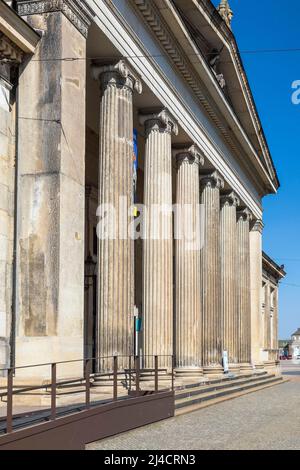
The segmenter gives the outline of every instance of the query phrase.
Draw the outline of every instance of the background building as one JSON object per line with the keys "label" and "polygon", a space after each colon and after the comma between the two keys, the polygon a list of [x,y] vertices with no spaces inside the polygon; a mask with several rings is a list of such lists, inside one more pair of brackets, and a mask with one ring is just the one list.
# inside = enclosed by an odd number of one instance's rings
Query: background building
{"label": "background building", "polygon": [[272,361],[278,358],[278,301],[279,283],[286,275],[284,270],[284,266],[279,266],[264,253],[263,254],[263,270],[262,293],[262,308],[261,331],[262,343],[264,358],[265,362]]}
{"label": "background building", "polygon": [[294,359],[300,359],[300,328],[299,328],[291,335],[291,339],[288,343],[288,354]]}

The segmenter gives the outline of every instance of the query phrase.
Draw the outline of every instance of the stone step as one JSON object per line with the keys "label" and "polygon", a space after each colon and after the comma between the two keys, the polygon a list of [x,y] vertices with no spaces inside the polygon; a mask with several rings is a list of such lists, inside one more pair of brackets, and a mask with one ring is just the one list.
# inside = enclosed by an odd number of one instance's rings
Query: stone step
{"label": "stone step", "polygon": [[195,387],[189,387],[185,389],[177,390],[175,392],[176,399],[185,398],[190,396],[199,395],[203,393],[216,391],[223,389],[231,388],[235,386],[242,385],[249,383],[258,382],[262,382],[271,378],[275,377],[275,374],[265,374],[261,377],[254,376],[256,377],[237,378],[230,381],[223,382],[219,382],[214,384],[206,384]]}
{"label": "stone step", "polygon": [[229,393],[229,394],[216,397],[209,400],[199,402],[191,405],[187,405],[180,408],[175,409],[175,416],[178,416],[189,413],[221,403],[225,401],[231,400],[236,398],[268,388],[285,383],[290,380],[278,377],[277,379],[271,382],[264,383],[264,382],[260,385],[254,386],[245,390],[239,390],[235,392]]}
{"label": "stone step", "polygon": [[180,381],[181,385],[176,385],[175,390],[185,389],[198,387],[202,385],[209,385],[225,383],[244,378],[248,378],[259,377],[268,375],[266,371],[259,371],[248,374],[250,373],[236,374],[230,374],[224,375],[220,378],[209,378],[206,376],[200,379],[196,382],[190,382],[184,383]]}
{"label": "stone step", "polygon": [[281,383],[283,379],[281,376],[272,376],[266,378],[262,381],[263,380],[257,380],[247,381],[246,383],[238,385],[232,384],[232,386],[228,388],[222,388],[218,390],[209,391],[205,391],[201,390],[198,394],[182,398],[175,398],[175,410],[182,408],[189,407],[198,404],[225,396],[226,396],[252,389],[265,385],[269,385],[277,383]]}

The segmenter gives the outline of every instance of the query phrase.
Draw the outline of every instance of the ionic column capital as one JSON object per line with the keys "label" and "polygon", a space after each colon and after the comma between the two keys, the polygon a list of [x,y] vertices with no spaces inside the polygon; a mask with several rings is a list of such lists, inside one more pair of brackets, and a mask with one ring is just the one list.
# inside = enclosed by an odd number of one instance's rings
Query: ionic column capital
{"label": "ionic column capital", "polygon": [[100,80],[102,89],[104,90],[109,86],[126,87],[130,89],[131,91],[135,91],[140,94],[142,93],[142,82],[140,78],[128,64],[125,60],[120,60],[117,62],[108,64],[102,63],[94,63],[92,66],[92,73],[95,80]]}
{"label": "ionic column capital", "polygon": [[221,207],[226,206],[232,206],[236,207],[240,206],[240,200],[234,191],[228,191],[223,193],[222,192],[220,200],[221,202]]}
{"label": "ionic column capital", "polygon": [[205,165],[204,164],[204,157],[198,146],[194,143],[192,146],[185,148],[174,148],[173,151],[173,157],[175,158],[178,168],[182,163],[195,164],[201,166]]}
{"label": "ionic column capital", "polygon": [[252,224],[251,231],[254,232],[259,232],[261,234],[263,233],[264,225],[263,221],[261,219],[257,219],[253,221],[253,226]]}
{"label": "ionic column capital", "polygon": [[251,222],[252,218],[253,220],[253,215],[251,211],[246,207],[247,208],[240,208],[237,212],[237,220],[241,220],[241,219],[245,221]]}
{"label": "ionic column capital", "polygon": [[224,188],[225,183],[219,172],[217,170],[213,170],[213,171],[200,175],[200,179],[201,187],[202,189],[206,187],[216,188],[220,190]]}
{"label": "ionic column capital", "polygon": [[156,131],[163,132],[171,134],[178,135],[178,124],[175,119],[167,109],[160,110],[162,111],[146,114],[140,114],[140,123],[145,126],[146,134],[148,134],[152,131]]}

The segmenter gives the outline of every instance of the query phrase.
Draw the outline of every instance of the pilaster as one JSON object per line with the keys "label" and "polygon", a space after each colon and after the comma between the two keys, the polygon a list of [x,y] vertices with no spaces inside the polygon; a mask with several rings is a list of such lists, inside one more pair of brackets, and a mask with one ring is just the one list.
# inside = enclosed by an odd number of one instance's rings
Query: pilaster
{"label": "pilaster", "polygon": [[27,18],[29,24],[31,21],[29,17],[34,15],[42,15],[50,13],[62,13],[83,36],[87,38],[89,26],[90,26],[93,15],[93,11],[85,0],[17,0],[17,10],[19,15]]}
{"label": "pilaster", "polygon": [[[84,273],[84,223],[85,201],[85,155],[86,61],[86,35],[75,23],[75,16],[82,22],[81,15],[85,2],[33,1],[18,1],[19,12],[33,28],[44,31],[34,56],[20,67],[19,86],[18,157],[19,166],[17,282],[18,300],[16,342],[16,365],[40,362],[53,362],[83,357]],[[66,365],[69,373],[77,373],[81,368],[80,364]],[[73,22],[66,13],[68,8],[75,8],[76,3],[78,12],[73,9]],[[59,60],[75,56],[84,59],[73,62]],[[86,33],[89,22],[86,14]],[[44,373],[49,376],[48,368]]]}
{"label": "pilaster", "polygon": [[262,296],[262,244],[263,222],[260,220],[255,220],[250,231],[250,280],[251,302],[251,355],[252,361],[255,365],[260,367],[262,362],[261,351],[262,351],[263,343],[262,333],[264,330],[264,325],[262,325],[262,305],[263,301]]}

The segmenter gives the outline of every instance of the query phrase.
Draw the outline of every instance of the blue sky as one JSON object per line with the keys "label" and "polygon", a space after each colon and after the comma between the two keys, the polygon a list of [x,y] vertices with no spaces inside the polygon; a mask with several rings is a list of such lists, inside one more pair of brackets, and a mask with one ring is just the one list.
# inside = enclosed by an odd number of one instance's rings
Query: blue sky
{"label": "blue sky", "polygon": [[[230,5],[234,13],[232,28],[238,42],[244,64],[271,152],[281,183],[281,188],[276,196],[267,196],[264,200],[264,250],[280,264],[285,264],[288,275],[282,283],[280,290],[280,310],[279,333],[280,338],[288,338],[300,324],[300,218],[299,213],[300,187],[300,105],[292,105],[292,82],[300,79],[300,52],[264,53],[249,54],[242,51],[256,50],[300,48],[299,0],[250,0],[230,0]],[[216,6],[220,1],[214,0]]]}

